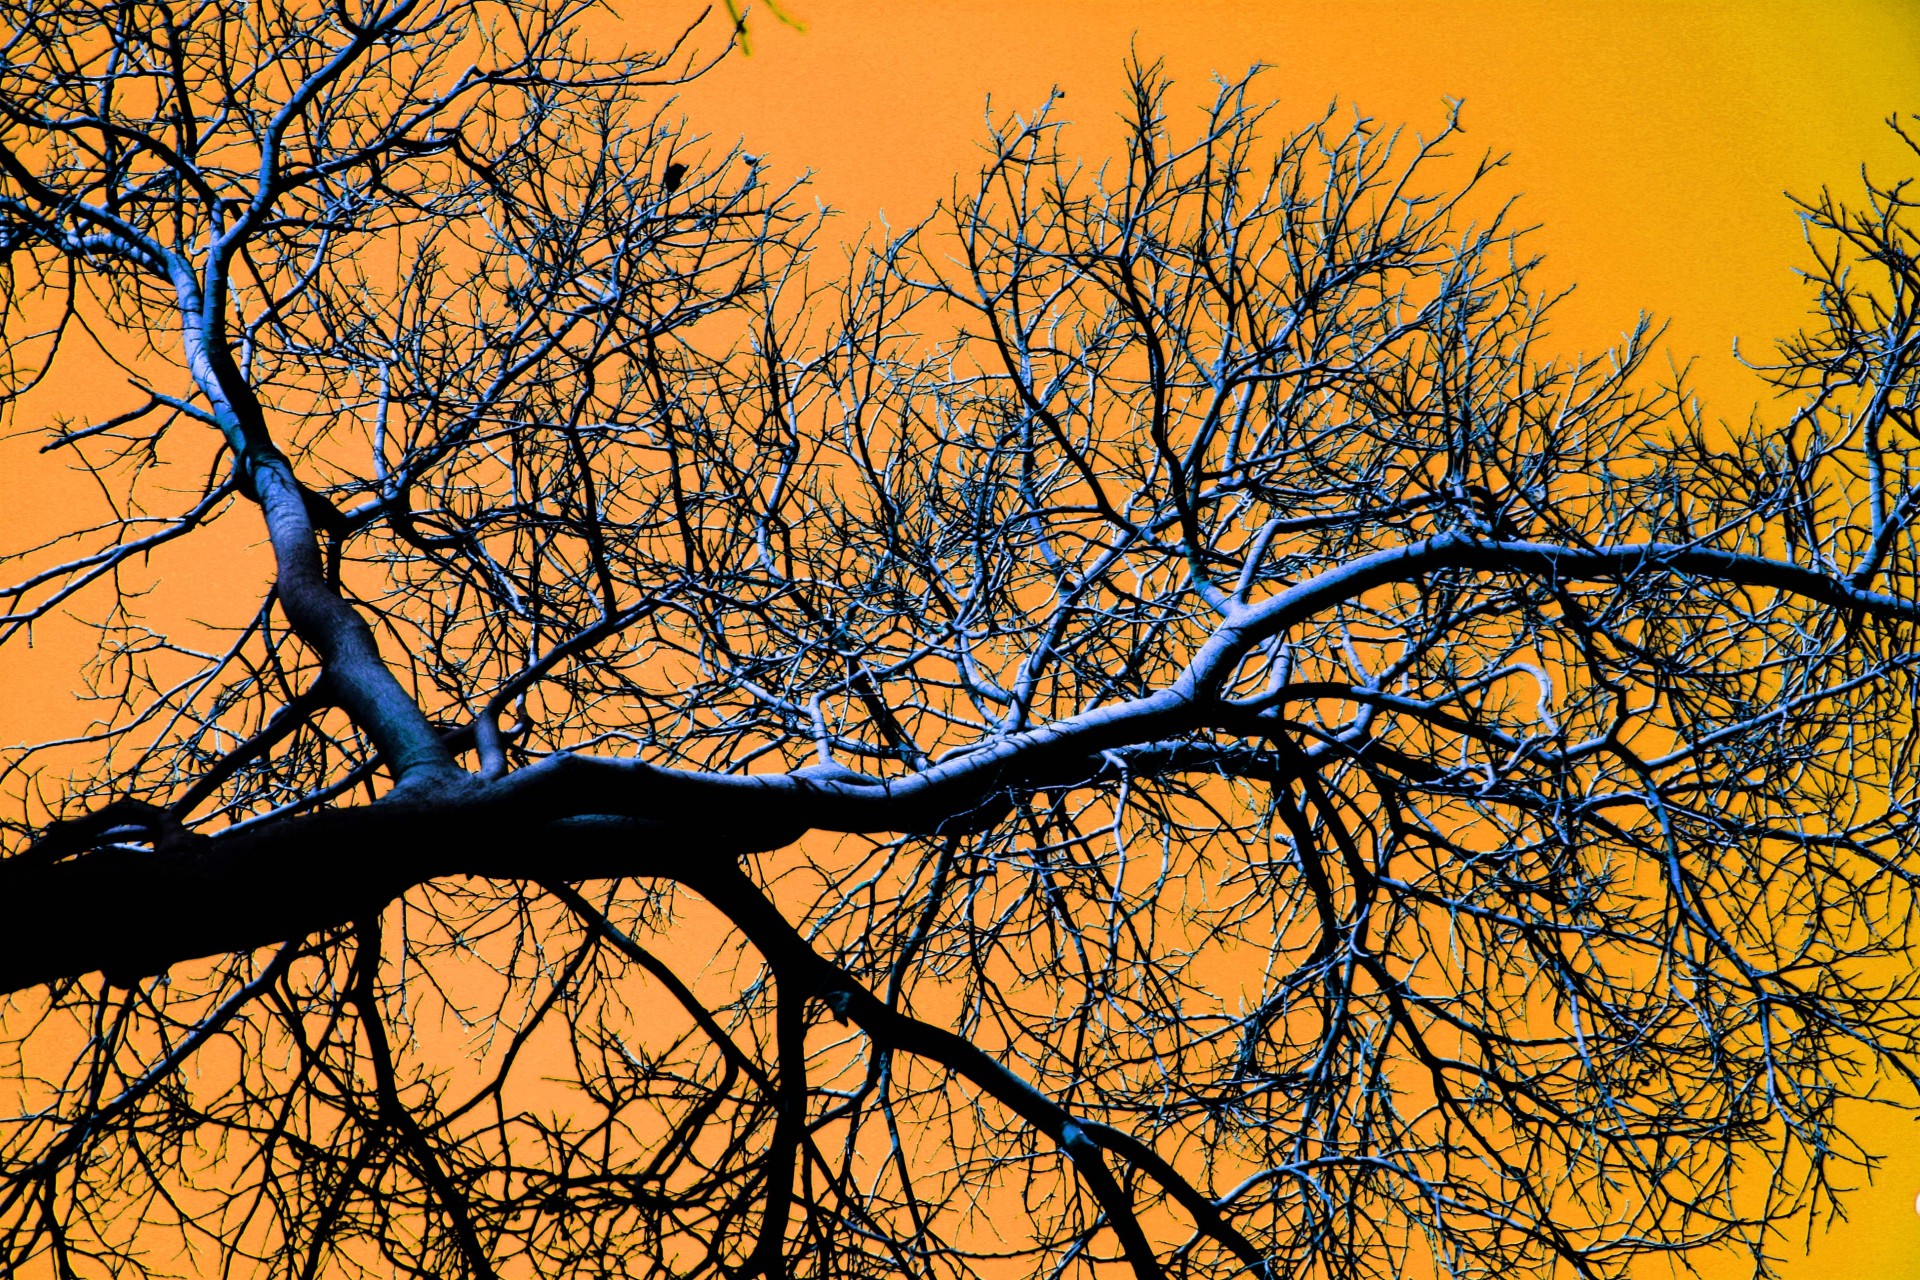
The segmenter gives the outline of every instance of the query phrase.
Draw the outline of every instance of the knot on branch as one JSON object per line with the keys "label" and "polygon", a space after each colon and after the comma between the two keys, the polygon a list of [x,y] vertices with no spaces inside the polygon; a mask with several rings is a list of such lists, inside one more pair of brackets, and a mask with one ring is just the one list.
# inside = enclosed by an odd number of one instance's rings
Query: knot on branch
{"label": "knot on branch", "polygon": [[854,998],[851,991],[836,988],[821,991],[819,997],[833,1014],[837,1023],[843,1026],[847,1025]]}

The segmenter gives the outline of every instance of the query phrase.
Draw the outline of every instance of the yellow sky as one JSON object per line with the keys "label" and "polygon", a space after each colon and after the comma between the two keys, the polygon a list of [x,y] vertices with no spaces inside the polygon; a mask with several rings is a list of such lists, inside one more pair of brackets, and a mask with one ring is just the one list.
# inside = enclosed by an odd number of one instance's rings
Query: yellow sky
{"label": "yellow sky", "polygon": [[[845,212],[838,231],[848,239],[882,212],[901,225],[915,218],[977,164],[983,102],[1025,111],[1057,84],[1090,157],[1114,140],[1121,68],[1131,43],[1147,59],[1162,57],[1186,90],[1174,98],[1182,110],[1205,97],[1208,76],[1267,62],[1283,123],[1305,121],[1337,96],[1387,124],[1436,128],[1448,97],[1465,98],[1466,143],[1513,156],[1495,190],[1523,194],[1522,221],[1539,224],[1546,283],[1579,285],[1558,325],[1564,347],[1593,351],[1612,343],[1642,308],[1671,321],[1668,340],[1677,358],[1699,357],[1694,369],[1710,415],[1743,422],[1759,388],[1729,355],[1735,338],[1755,358],[1801,322],[1807,300],[1792,273],[1804,250],[1784,190],[1856,189],[1862,161],[1894,174],[1901,153],[1882,121],[1893,111],[1920,112],[1920,0],[1390,0],[1150,0],[788,0],[806,33],[758,20],[753,58],[734,61],[682,95],[688,113],[720,149],[740,135],[787,174],[810,166],[820,198]],[[1892,1156],[1874,1183],[1847,1199],[1852,1221],[1814,1235],[1811,1255],[1789,1259],[1786,1280],[1920,1280],[1920,1132],[1905,1118],[1882,1114],[1855,1123],[1867,1147]],[[634,13],[641,22],[678,8],[656,3]],[[1646,1277],[1669,1274],[1657,1261],[1640,1268]],[[1781,1254],[1799,1255],[1800,1241],[1782,1241]]]}

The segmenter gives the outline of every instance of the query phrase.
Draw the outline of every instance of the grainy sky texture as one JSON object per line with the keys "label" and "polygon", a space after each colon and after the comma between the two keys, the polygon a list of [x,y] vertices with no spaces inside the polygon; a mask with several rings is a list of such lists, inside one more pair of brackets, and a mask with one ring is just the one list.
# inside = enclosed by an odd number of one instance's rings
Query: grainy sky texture
{"label": "grainy sky texture", "polygon": [[[1117,142],[1122,65],[1131,47],[1146,61],[1161,57],[1179,81],[1175,110],[1198,108],[1211,76],[1265,62],[1282,124],[1305,122],[1336,98],[1388,127],[1437,128],[1449,97],[1465,99],[1466,148],[1511,154],[1492,192],[1521,195],[1520,221],[1537,225],[1546,283],[1578,285],[1558,324],[1563,349],[1601,351],[1644,309],[1665,320],[1675,360],[1689,359],[1710,418],[1744,421],[1763,388],[1731,358],[1734,341],[1754,359],[1799,325],[1808,299],[1792,273],[1805,253],[1785,192],[1856,191],[1862,161],[1889,175],[1900,160],[1885,117],[1920,110],[1920,0],[1534,0],[1352,0],[1345,4],[1206,0],[792,0],[803,34],[755,14],[753,57],[734,61],[682,95],[689,115],[720,150],[740,135],[781,174],[812,168],[818,197],[843,212],[838,234],[850,240],[880,214],[904,226],[978,164],[982,109],[1029,111],[1056,85],[1067,93],[1068,147],[1096,161]],[[1866,1145],[1890,1157],[1873,1183],[1847,1199],[1853,1220],[1815,1233],[1810,1254],[1785,1266],[1787,1280],[1920,1280],[1920,1131],[1910,1119],[1887,1113],[1856,1118]],[[1803,1241],[1781,1241],[1782,1255],[1800,1255]]]}

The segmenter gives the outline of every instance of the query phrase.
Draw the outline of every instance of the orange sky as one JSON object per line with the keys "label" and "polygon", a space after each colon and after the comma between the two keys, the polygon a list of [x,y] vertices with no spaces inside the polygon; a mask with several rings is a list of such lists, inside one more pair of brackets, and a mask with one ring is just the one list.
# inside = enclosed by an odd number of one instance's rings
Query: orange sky
{"label": "orange sky", "polygon": [[[882,210],[898,225],[915,218],[977,164],[983,105],[1027,111],[1058,84],[1077,129],[1068,144],[1097,159],[1115,139],[1121,68],[1131,43],[1146,58],[1162,57],[1183,86],[1178,107],[1199,106],[1210,74],[1267,62],[1282,124],[1304,122],[1337,96],[1387,125],[1438,126],[1447,97],[1465,98],[1466,143],[1513,156],[1494,191],[1523,194],[1522,221],[1540,224],[1546,283],[1579,285],[1558,323],[1564,347],[1594,350],[1610,344],[1643,308],[1671,321],[1668,342],[1680,360],[1692,356],[1710,416],[1743,422],[1760,388],[1729,356],[1735,338],[1755,358],[1800,323],[1807,301],[1792,272],[1804,251],[1783,191],[1856,190],[1861,162],[1895,174],[1901,152],[1881,122],[1894,110],[1920,111],[1920,0],[1347,0],[1272,0],[786,0],[804,34],[759,17],[754,50],[683,93],[682,103],[719,152],[741,135],[785,174],[811,167],[820,199],[845,212],[838,233],[850,240]],[[1786,1280],[1920,1280],[1920,1134],[1909,1119],[1862,1115],[1857,1126],[1869,1147],[1892,1156],[1874,1183],[1847,1199],[1853,1220],[1814,1237],[1812,1252],[1785,1265]],[[644,26],[679,6],[628,2]],[[1649,1261],[1638,1274],[1665,1277],[1667,1267]]]}
{"label": "orange sky", "polygon": [[[898,225],[916,218],[977,164],[983,103],[1024,112],[1061,86],[1066,117],[1084,122],[1066,141],[1095,160],[1116,140],[1122,63],[1131,45],[1145,58],[1163,57],[1178,82],[1175,116],[1208,96],[1207,76],[1267,62],[1282,125],[1307,121],[1338,96],[1388,125],[1439,126],[1446,98],[1465,98],[1465,149],[1512,153],[1493,191],[1522,194],[1521,221],[1539,224],[1545,284],[1579,283],[1558,324],[1567,350],[1604,348],[1645,309],[1672,321],[1668,342],[1680,359],[1693,356],[1710,415],[1744,421],[1757,387],[1728,357],[1735,337],[1756,357],[1799,322],[1806,301],[1791,272],[1804,250],[1782,190],[1855,189],[1861,161],[1893,174],[1899,151],[1881,121],[1895,109],[1920,110],[1920,0],[1264,0],[784,0],[807,27],[801,34],[758,16],[753,58],[733,60],[681,95],[687,113],[722,153],[740,135],[781,174],[812,168],[819,197],[844,212],[837,234],[851,240],[883,210]],[[1867,1146],[1893,1156],[1874,1185],[1849,1199],[1854,1221],[1814,1238],[1812,1255],[1785,1266],[1786,1280],[1920,1280],[1920,1132],[1905,1118],[1874,1116],[1859,1125]],[[10,652],[1,679],[9,740],[30,736],[29,723],[71,709],[72,650],[57,643]],[[0,515],[0,532],[21,530],[55,492],[15,484]],[[626,0],[639,31],[657,31],[688,13],[685,0]],[[217,559],[204,561],[209,593],[235,590]],[[173,588],[194,567],[185,555],[166,570]],[[1664,1278],[1666,1267],[1650,1262],[1638,1274]]]}
{"label": "orange sky", "polygon": [[[1212,75],[1266,62],[1284,122],[1304,121],[1338,96],[1388,125],[1438,126],[1447,96],[1466,99],[1467,146],[1511,153],[1505,190],[1524,193],[1523,219],[1542,225],[1550,279],[1581,287],[1561,326],[1574,346],[1605,345],[1643,308],[1673,320],[1672,345],[1721,365],[1736,334],[1760,354],[1771,338],[1795,326],[1804,306],[1791,276],[1800,239],[1781,192],[1854,182],[1862,160],[1896,163],[1896,144],[1880,122],[1895,109],[1920,110],[1920,1],[1640,0],[1350,0],[1346,3],[1232,0],[919,0],[791,0],[804,35],[763,18],[754,27],[756,55],[734,61],[682,95],[690,116],[721,145],[743,135],[785,172],[811,167],[819,196],[845,213],[840,232],[849,238],[881,211],[904,223],[948,191],[953,174],[975,167],[983,105],[1027,111],[1059,84],[1088,155],[1114,140],[1120,71],[1131,42],[1145,58],[1163,57],[1197,107]],[[675,12],[656,0],[642,12]]]}

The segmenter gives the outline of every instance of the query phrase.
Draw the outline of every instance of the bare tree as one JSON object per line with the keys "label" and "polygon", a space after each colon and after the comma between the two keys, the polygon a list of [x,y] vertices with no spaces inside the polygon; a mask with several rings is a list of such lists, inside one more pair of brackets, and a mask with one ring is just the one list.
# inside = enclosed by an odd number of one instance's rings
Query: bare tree
{"label": "bare tree", "polygon": [[[1914,903],[1917,304],[1913,201],[1898,184],[1805,205],[1817,316],[1770,369],[1782,397],[1739,428],[1710,424],[1680,381],[1652,376],[1647,322],[1599,361],[1554,357],[1529,247],[1445,127],[1421,139],[1334,114],[1293,133],[1272,123],[1254,77],[1223,83],[1192,136],[1169,125],[1163,79],[1135,68],[1125,154],[1096,169],[1064,159],[1054,107],[991,122],[990,164],[926,224],[814,267],[819,222],[739,151],[721,153],[646,103],[703,66],[690,52],[604,57],[570,0],[5,1],[0,22],[0,245],[5,249],[6,399],[18,427],[95,481],[100,510],[11,555],[4,642],[90,627],[82,729],[7,757],[0,1272],[25,1276],[1625,1275],[1636,1258],[1721,1244],[1765,1261],[1780,1222],[1831,1205],[1833,1168],[1867,1158],[1835,1124],[1848,1098],[1911,1095],[1919,1009],[1908,957]],[[126,370],[125,408],[90,422],[63,415],[63,370],[110,357]],[[150,580],[189,547],[228,575],[225,595]]]}

